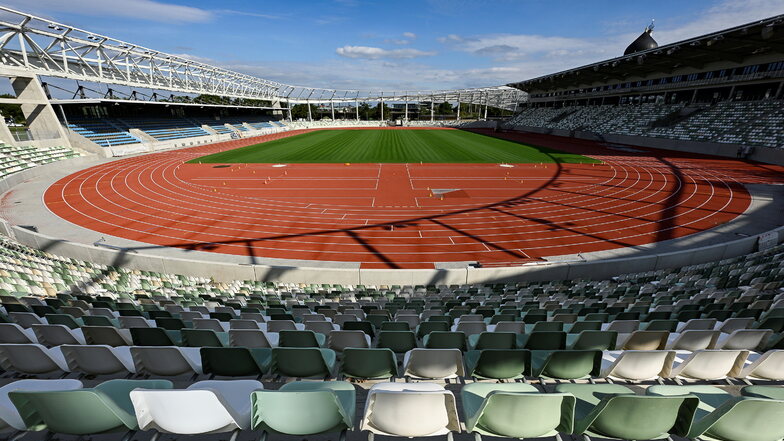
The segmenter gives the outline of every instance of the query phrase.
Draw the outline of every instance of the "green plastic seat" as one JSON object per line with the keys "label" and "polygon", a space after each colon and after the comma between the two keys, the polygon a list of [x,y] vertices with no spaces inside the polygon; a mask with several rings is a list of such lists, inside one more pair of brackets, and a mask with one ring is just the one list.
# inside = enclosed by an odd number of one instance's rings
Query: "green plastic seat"
{"label": "green plastic seat", "polygon": [[181,335],[179,331],[168,331],[162,328],[131,328],[130,331],[134,345],[139,346],[179,346],[181,343]]}
{"label": "green plastic seat", "polygon": [[522,349],[486,349],[479,351],[469,351],[464,354],[464,359],[466,366],[466,373],[468,376],[480,379],[514,379],[521,378],[530,374],[531,366],[531,355],[530,351]]}
{"label": "green plastic seat", "polygon": [[468,345],[471,350],[496,349],[516,349],[518,342],[518,335],[510,332],[483,332],[481,333],[468,336]]}
{"label": "green plastic seat", "polygon": [[561,393],[571,393],[577,400],[575,408],[575,420],[573,434],[627,440],[649,440],[666,438],[672,435],[684,437],[688,435],[699,401],[697,397],[689,395],[669,397],[635,395],[632,390],[624,386],[613,384],[557,384],[554,391]]}
{"label": "green plastic seat", "polygon": [[350,383],[343,381],[317,382],[306,382],[298,381],[286,384],[277,390],[254,391],[251,395],[251,429],[262,431],[262,440],[269,433],[303,436],[340,432],[340,441],[345,441],[346,430],[353,430],[356,411],[355,387]]}
{"label": "green plastic seat", "polygon": [[155,318],[156,326],[168,330],[173,330],[177,331],[189,327],[184,321],[178,318],[167,317]]}
{"label": "green plastic seat", "polygon": [[319,377],[327,378],[332,376],[336,365],[336,354],[332,349],[316,348],[283,348],[280,347],[272,349],[272,355],[270,365],[270,373],[284,377],[304,378]]}
{"label": "green plastic seat", "polygon": [[566,345],[566,340],[567,334],[562,331],[536,331],[524,336],[522,347],[531,350],[554,350],[565,349]]}
{"label": "green plastic seat", "polygon": [[371,323],[367,321],[348,321],[343,324],[342,329],[345,330],[359,330],[365,332],[372,340],[375,336],[374,328]]}
{"label": "green plastic seat", "polygon": [[396,355],[391,349],[385,348],[346,348],[343,352],[342,362],[340,368],[340,375],[351,378],[364,379],[374,379],[395,377],[398,376]]}
{"label": "green plastic seat", "polygon": [[678,324],[678,320],[666,320],[657,319],[649,321],[646,325],[643,326],[643,330],[650,331],[661,331],[676,332]]}
{"label": "green plastic seat", "polygon": [[767,398],[776,400],[780,400],[784,401],[784,386],[765,386],[756,385],[752,386],[747,386],[741,390],[741,394],[745,396],[754,397]]}
{"label": "green plastic seat", "polygon": [[417,338],[421,339],[425,336],[431,332],[438,331],[442,332],[449,331],[450,327],[449,323],[441,321],[426,321],[420,323],[417,327],[416,334]]}
{"label": "green plastic seat", "polygon": [[259,377],[269,370],[271,355],[271,349],[267,348],[214,347],[203,347],[199,350],[202,363],[202,369],[205,374],[211,375],[211,378],[215,376],[228,376],[232,377],[241,376],[254,376]]}
{"label": "green plastic seat", "polygon": [[570,394],[558,393],[539,393],[535,387],[528,384],[516,383],[472,383],[464,386],[461,391],[465,424],[468,432],[477,435],[477,440],[482,435],[523,439],[555,436],[559,433],[572,433],[576,398]]}
{"label": "green plastic seat", "polygon": [[695,415],[695,420],[687,437],[709,440],[732,441],[777,441],[784,438],[784,401],[748,396],[736,397],[714,386],[691,385],[689,386],[653,386],[647,389],[646,393],[655,396],[680,396],[688,394],[699,397],[700,403]]}
{"label": "green plastic seat", "polygon": [[279,333],[279,347],[322,347],[326,341],[326,337],[325,335],[308,330],[281,330]]}
{"label": "green plastic seat", "polygon": [[130,391],[137,388],[156,389],[170,389],[174,386],[167,380],[128,380],[118,379],[104,382],[93,388],[48,392],[32,392],[14,391],[9,393],[9,398],[19,412],[28,430],[47,430],[53,433],[73,435],[87,435],[120,432],[127,432],[124,439],[128,439],[139,427],[129,395]]}
{"label": "green plastic seat", "polygon": [[109,317],[103,316],[84,315],[81,318],[85,326],[106,326],[119,327],[119,321],[115,319],[110,319]]}
{"label": "green plastic seat", "polygon": [[45,318],[46,318],[49,324],[57,324],[64,325],[70,329],[77,329],[84,325],[84,322],[75,318],[69,314],[47,314]]}
{"label": "green plastic seat", "polygon": [[568,348],[576,350],[614,350],[616,346],[618,333],[615,331],[597,331],[585,330],[576,335],[572,334],[567,336]]}
{"label": "green plastic seat", "polygon": [[533,332],[560,331],[563,331],[564,327],[564,323],[559,321],[539,321],[533,324],[525,324],[525,331],[528,335]]}
{"label": "green plastic seat", "polygon": [[182,329],[181,331],[183,346],[192,347],[221,347],[228,346],[228,333],[218,333],[212,330],[204,329]]}
{"label": "green plastic seat", "polygon": [[546,378],[568,380],[599,376],[601,371],[602,351],[592,350],[560,350],[556,351],[531,351],[532,363],[532,376]]}
{"label": "green plastic seat", "polygon": [[423,339],[424,348],[437,349],[458,349],[464,352],[467,350],[466,336],[464,332],[441,331],[433,331],[426,335]]}
{"label": "green plastic seat", "polygon": [[387,348],[398,354],[401,354],[417,347],[416,334],[411,331],[381,331],[378,335],[377,348]]}
{"label": "green plastic seat", "polygon": [[383,331],[409,331],[410,327],[407,322],[387,321],[383,321],[380,328]]}
{"label": "green plastic seat", "polygon": [[578,321],[568,326],[568,334],[579,334],[580,332],[589,330],[594,331],[600,331],[602,323],[601,321]]}

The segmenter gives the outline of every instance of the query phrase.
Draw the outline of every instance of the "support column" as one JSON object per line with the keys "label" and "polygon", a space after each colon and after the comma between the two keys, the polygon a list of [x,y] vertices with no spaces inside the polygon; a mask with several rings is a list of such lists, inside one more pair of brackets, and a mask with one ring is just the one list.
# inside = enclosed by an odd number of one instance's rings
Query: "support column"
{"label": "support column", "polygon": [[[55,140],[61,146],[71,147],[66,133],[44,91],[37,76],[33,75],[28,77],[12,77],[11,82],[17,99],[4,99],[3,101],[19,104],[27,122],[31,134],[34,140]],[[10,139],[5,141],[11,142],[14,140]]]}
{"label": "support column", "polygon": [[306,103],[308,111],[308,116],[309,122],[313,122],[311,107],[308,99],[306,102]]}
{"label": "support column", "polygon": [[359,101],[355,101],[356,119],[358,121],[360,121],[359,109],[358,102]]}
{"label": "support column", "polygon": [[408,121],[408,97],[406,94],[405,101],[405,107],[404,120],[407,125]]}
{"label": "support column", "polygon": [[458,92],[457,103],[457,113],[456,118],[459,123],[460,120],[460,112],[461,108],[460,101],[460,95]]}
{"label": "support column", "polygon": [[332,121],[335,121],[335,114],[334,105],[334,101],[331,100],[330,102],[331,108],[331,115]]}
{"label": "support column", "polygon": [[431,96],[431,123],[435,122],[434,121],[434,98],[435,97]]}
{"label": "support column", "polygon": [[485,94],[485,105],[484,118],[485,122],[487,120],[488,110],[489,100],[489,96],[487,92]]}
{"label": "support column", "polygon": [[383,92],[380,98],[380,122],[383,122],[384,120],[384,109]]}
{"label": "support column", "polygon": [[784,81],[780,82],[776,93],[774,97],[774,98],[778,99],[782,94],[782,90],[784,90]]}

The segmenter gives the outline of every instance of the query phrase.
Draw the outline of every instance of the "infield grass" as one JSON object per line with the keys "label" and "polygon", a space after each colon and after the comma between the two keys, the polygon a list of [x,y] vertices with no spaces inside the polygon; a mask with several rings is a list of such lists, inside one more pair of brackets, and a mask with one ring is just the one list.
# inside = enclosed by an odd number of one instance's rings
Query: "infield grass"
{"label": "infield grass", "polygon": [[547,148],[527,145],[461,130],[320,130],[226,151],[194,159],[190,163],[412,163],[420,162],[429,163],[596,163],[601,162],[581,155],[562,152]]}

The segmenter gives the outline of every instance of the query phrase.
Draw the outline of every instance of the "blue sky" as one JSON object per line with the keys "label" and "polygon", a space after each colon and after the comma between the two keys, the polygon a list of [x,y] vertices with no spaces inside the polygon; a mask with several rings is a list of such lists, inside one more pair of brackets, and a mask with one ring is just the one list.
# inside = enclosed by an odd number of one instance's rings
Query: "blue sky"
{"label": "blue sky", "polygon": [[378,1],[360,0],[290,0],[286,1],[246,0],[0,0],[1,4],[109,36],[289,84],[345,89],[406,90],[488,86],[517,81],[620,55],[627,44],[639,34],[652,18],[656,18],[655,38],[662,44],[784,13],[784,0],[628,0],[419,0]]}

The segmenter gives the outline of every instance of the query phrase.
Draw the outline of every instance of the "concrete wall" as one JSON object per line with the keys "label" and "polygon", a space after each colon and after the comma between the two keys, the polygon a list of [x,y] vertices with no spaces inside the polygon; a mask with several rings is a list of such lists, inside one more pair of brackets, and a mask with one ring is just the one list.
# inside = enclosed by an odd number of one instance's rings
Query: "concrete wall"
{"label": "concrete wall", "polygon": [[[535,264],[514,267],[399,270],[364,269],[356,268],[318,268],[283,266],[228,264],[205,261],[171,258],[154,255],[70,242],[46,236],[18,226],[13,226],[4,221],[0,225],[0,233],[13,238],[25,245],[59,255],[102,264],[156,272],[211,277],[219,281],[229,281],[238,279],[287,282],[332,283],[352,285],[393,284],[407,285],[426,284],[452,284],[577,279],[606,279],[620,274],[674,268],[720,260],[748,254],[756,249],[757,236],[748,237],[716,245],[663,254],[653,254],[617,259],[599,260],[583,262],[566,262]],[[0,181],[0,195],[26,180],[46,173],[49,166],[59,166],[55,163],[13,174]],[[66,160],[72,164],[89,163],[94,158],[83,157]],[[774,230],[778,235],[778,242],[784,241],[784,226]]]}

